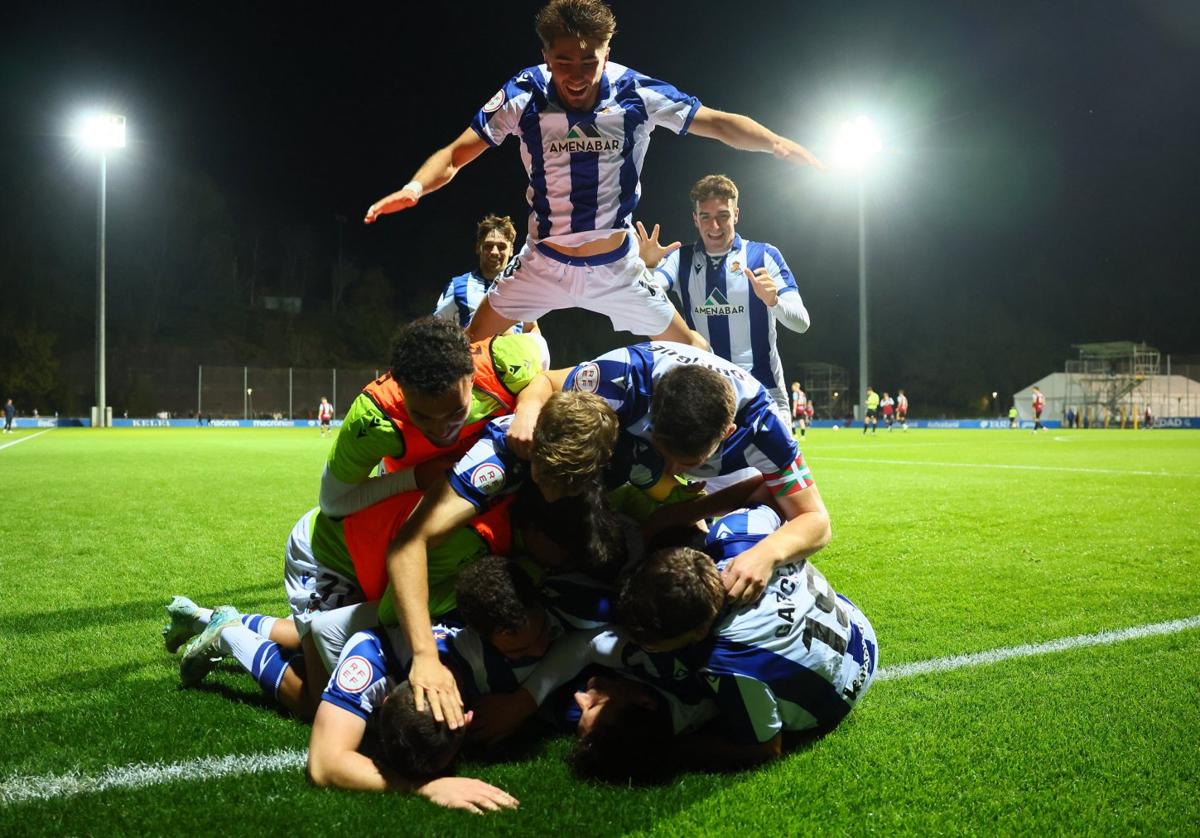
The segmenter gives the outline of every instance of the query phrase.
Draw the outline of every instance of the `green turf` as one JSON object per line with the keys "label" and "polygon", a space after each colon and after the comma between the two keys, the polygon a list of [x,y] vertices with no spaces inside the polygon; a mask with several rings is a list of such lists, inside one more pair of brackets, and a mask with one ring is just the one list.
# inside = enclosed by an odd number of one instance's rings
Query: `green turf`
{"label": "green turf", "polygon": [[[567,742],[552,739],[518,762],[463,767],[521,798],[521,811],[479,819],[436,809],[417,799],[317,791],[296,770],[0,805],[0,834],[126,834],[218,829],[233,834],[398,830],[402,834],[676,834],[1034,833],[1195,834],[1200,830],[1200,629],[1177,634],[878,683],[837,732],[765,769],[729,775],[687,775],[666,789],[638,790],[588,786],[571,779],[561,761]],[[218,669],[199,690],[179,691],[177,661],[162,650],[157,633],[170,594],[277,614],[285,613],[280,580],[283,546],[293,523],[313,504],[326,446],[315,430],[136,429],[111,431],[59,430],[0,451],[2,582],[0,589],[0,781],[45,774],[97,774],[115,766],[304,748],[308,729],[269,710],[252,681],[232,667]],[[803,446],[834,521],[834,541],[815,560],[835,588],[858,602],[877,629],[883,666],[1200,615],[1200,435],[1181,432],[908,431],[865,437],[854,431],[814,430]]]}

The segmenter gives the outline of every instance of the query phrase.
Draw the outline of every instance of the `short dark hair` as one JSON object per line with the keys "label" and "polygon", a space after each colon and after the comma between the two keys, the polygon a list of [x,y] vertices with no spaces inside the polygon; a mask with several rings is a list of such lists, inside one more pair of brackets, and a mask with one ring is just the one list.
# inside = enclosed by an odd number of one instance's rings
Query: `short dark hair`
{"label": "short dark hair", "polygon": [[535,584],[516,563],[502,557],[490,555],[482,557],[462,570],[456,584],[456,597],[457,607],[464,622],[486,640],[495,632],[518,632],[527,624],[530,612],[539,605]]}
{"label": "short dark hair", "polygon": [[462,378],[474,375],[474,363],[469,342],[461,328],[454,323],[438,317],[426,316],[400,327],[393,340],[390,372],[403,389],[412,389],[426,395],[439,396],[452,390]]}
{"label": "short dark hair", "polygon": [[406,680],[388,693],[379,710],[378,726],[382,753],[388,764],[402,776],[410,778],[422,778],[435,776],[447,770],[456,756],[465,737],[465,728],[451,731],[445,724],[437,722],[428,703],[424,711],[418,713],[410,684]]}
{"label": "short dark hair", "polygon": [[555,566],[555,572],[576,570],[608,583],[614,582],[630,557],[629,545],[634,540],[628,531],[629,525],[625,517],[613,512],[602,486],[597,481],[590,484],[582,494],[561,499],[552,503],[546,501],[535,485],[527,483],[518,492],[512,507],[511,517],[514,527],[539,532],[563,552],[562,566]]}
{"label": "short dark hair", "polygon": [[604,710],[591,731],[577,740],[568,755],[568,762],[574,773],[582,779],[593,779],[615,784],[660,785],[670,781],[679,771],[679,763],[673,740],[673,726],[668,707],[663,703],[658,703],[654,710],[633,702],[611,710]]}
{"label": "short dark hair", "polygon": [[700,456],[708,453],[723,437],[735,414],[733,388],[723,375],[715,370],[699,365],[685,365],[672,368],[655,383],[651,406],[651,428],[654,438],[668,446],[673,454],[689,456]]}
{"label": "short dark hair", "polygon": [[616,32],[615,17],[608,5],[600,0],[551,0],[535,15],[535,28],[544,47],[548,49],[556,39],[563,36],[608,42]]}
{"label": "short dark hair", "polygon": [[714,619],[724,603],[725,590],[712,558],[700,551],[686,547],[675,547],[657,551],[627,571],[622,577],[616,611],[618,623],[626,628],[636,642],[644,644],[673,638],[694,630]]}

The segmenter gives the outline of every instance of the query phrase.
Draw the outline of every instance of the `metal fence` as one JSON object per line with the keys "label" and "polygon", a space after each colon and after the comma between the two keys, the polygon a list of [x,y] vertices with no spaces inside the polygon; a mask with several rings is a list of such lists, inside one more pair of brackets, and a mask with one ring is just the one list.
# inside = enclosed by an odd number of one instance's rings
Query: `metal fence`
{"label": "metal fence", "polygon": [[351,368],[334,369],[230,367],[201,365],[196,370],[194,401],[191,406],[174,405],[173,409],[165,411],[173,416],[194,415],[210,418],[277,419],[295,419],[316,418],[321,397],[328,398],[334,407],[335,416],[341,417],[364,386],[385,371],[381,369]]}

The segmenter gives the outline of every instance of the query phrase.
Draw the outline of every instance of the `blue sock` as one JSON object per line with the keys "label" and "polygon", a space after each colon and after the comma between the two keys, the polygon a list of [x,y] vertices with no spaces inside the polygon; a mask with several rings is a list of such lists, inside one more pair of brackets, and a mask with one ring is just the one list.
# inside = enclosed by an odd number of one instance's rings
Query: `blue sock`
{"label": "blue sock", "polygon": [[269,638],[271,629],[277,621],[277,618],[263,615],[253,614],[243,614],[240,618],[243,625],[252,631],[264,638]]}
{"label": "blue sock", "polygon": [[279,686],[289,665],[282,656],[280,647],[272,641],[266,639],[242,625],[232,625],[222,631],[220,641],[223,651],[233,656],[255,679],[268,695],[276,697]]}

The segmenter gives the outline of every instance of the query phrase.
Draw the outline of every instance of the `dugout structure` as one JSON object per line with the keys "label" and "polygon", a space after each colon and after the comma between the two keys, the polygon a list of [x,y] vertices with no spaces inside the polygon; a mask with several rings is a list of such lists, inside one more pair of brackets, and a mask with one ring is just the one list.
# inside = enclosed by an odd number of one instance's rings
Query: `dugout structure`
{"label": "dugout structure", "polygon": [[814,407],[814,418],[835,419],[844,417],[848,412],[852,394],[848,390],[849,379],[847,370],[843,367],[823,362],[814,362],[794,366],[791,371],[794,376],[785,382],[789,392],[792,380],[798,380]]}

